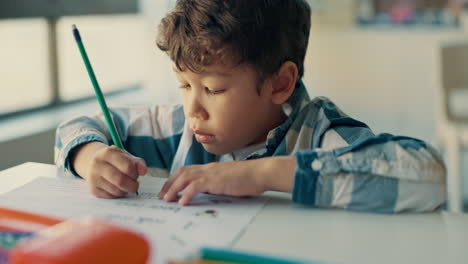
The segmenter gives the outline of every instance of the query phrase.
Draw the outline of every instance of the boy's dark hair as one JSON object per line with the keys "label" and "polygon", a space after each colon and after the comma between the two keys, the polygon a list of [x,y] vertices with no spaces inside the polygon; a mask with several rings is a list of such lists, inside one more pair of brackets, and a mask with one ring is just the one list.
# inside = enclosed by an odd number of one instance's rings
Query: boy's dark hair
{"label": "boy's dark hair", "polygon": [[304,75],[304,60],[308,43],[311,13],[310,7],[305,0],[178,0],[174,9],[163,18],[159,27],[157,42],[158,47],[169,55],[178,70],[182,71],[187,68],[194,72],[202,72],[204,66],[208,66],[221,59],[228,57],[238,64],[245,63],[252,65],[259,74],[262,80],[277,71],[284,61],[292,61],[297,65],[299,73],[298,80]]}

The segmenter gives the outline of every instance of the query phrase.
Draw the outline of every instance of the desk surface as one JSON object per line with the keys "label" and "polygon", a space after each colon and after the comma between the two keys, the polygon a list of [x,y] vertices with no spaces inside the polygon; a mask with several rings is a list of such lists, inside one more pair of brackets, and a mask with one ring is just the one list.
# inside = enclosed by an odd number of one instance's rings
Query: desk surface
{"label": "desk surface", "polygon": [[[339,264],[394,263],[421,263],[425,264],[438,263],[468,263],[468,215],[447,213],[419,214],[385,215],[349,212],[341,210],[326,210],[303,207],[292,204],[289,194],[269,192],[264,195],[272,198],[234,245],[234,248],[307,259],[314,260],[320,260]],[[0,172],[0,194],[9,191],[30,181],[39,176],[54,177],[60,174],[55,166],[36,163],[26,163]]]}

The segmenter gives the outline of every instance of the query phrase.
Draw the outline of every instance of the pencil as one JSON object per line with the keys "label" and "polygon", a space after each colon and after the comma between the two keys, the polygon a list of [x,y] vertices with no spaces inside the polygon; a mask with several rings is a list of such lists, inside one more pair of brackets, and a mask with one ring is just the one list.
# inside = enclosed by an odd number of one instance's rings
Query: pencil
{"label": "pencil", "polygon": [[76,26],[77,25],[73,25],[73,33],[82,58],[93,86],[96,96],[109,129],[110,134],[114,144],[121,149],[125,150],[124,149],[123,145],[116,128],[113,120],[111,116],[105,100],[103,94],[101,90],[93,69],[90,62],[85,49],[79,32]]}
{"label": "pencil", "polygon": [[[90,78],[99,104],[103,114],[109,130],[114,145],[123,150],[125,150],[122,142],[117,130],[113,119],[107,106],[105,99],[101,90],[93,69],[90,62],[82,41],[81,37],[76,25],[73,25],[73,34],[77,44],[79,50],[87,71]],[[138,196],[138,191],[136,193]]]}
{"label": "pencil", "polygon": [[173,261],[170,261],[166,264],[230,264],[226,262],[209,261],[203,260],[181,261],[177,261],[171,260]]}
{"label": "pencil", "polygon": [[224,248],[213,248],[205,247],[200,249],[199,254],[201,259],[207,261],[214,261],[231,263],[254,264],[320,264],[324,262],[309,261],[294,259],[284,258],[273,256],[262,255],[249,252],[238,251],[230,249]]}

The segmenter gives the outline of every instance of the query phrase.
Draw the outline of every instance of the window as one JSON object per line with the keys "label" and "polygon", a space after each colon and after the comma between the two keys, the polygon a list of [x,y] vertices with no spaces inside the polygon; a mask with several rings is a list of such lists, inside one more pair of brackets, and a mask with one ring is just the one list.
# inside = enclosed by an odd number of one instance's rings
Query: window
{"label": "window", "polygon": [[49,88],[49,79],[47,65],[47,44],[46,23],[44,19],[23,19],[21,20],[0,20],[0,34],[1,38],[0,47],[0,85],[1,89],[0,100],[0,114],[38,106],[48,104],[52,97],[52,92]]}
{"label": "window", "polygon": [[136,16],[109,16],[107,17],[67,17],[61,20],[58,25],[59,51],[59,67],[61,71],[60,88],[61,99],[67,101],[94,94],[91,83],[71,32],[71,24],[77,24],[88,55],[103,92],[113,91],[136,85],[144,80],[145,57],[152,49],[147,47],[155,42],[150,39],[148,23],[144,18]]}
{"label": "window", "polygon": [[0,43],[0,117],[14,114],[25,110],[50,106],[55,104],[72,102],[72,101],[94,96],[94,92],[71,31],[71,24],[77,24],[89,57],[101,87],[104,93],[108,92],[128,89],[142,84],[145,76],[146,59],[152,50],[151,45],[155,43],[151,39],[154,35],[147,20],[140,15],[110,15],[108,16],[84,16],[59,18],[56,26],[59,86],[58,97],[55,97],[50,81],[47,24],[46,19],[20,19],[0,20],[0,35],[3,39]]}

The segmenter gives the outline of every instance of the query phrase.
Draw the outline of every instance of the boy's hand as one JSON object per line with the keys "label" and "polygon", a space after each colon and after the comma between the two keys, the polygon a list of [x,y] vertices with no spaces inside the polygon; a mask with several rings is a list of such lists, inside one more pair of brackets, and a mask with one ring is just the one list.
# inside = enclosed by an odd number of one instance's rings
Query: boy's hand
{"label": "boy's hand", "polygon": [[72,163],[75,170],[79,175],[86,179],[91,191],[96,197],[103,198],[116,198],[124,196],[129,192],[136,192],[139,186],[138,177],[146,174],[147,168],[144,160],[133,156],[115,146],[108,146],[99,142],[91,142],[82,146],[77,149],[72,157]]}
{"label": "boy's hand", "polygon": [[169,202],[177,199],[178,192],[184,191],[178,203],[182,206],[187,205],[194,196],[198,193],[206,193],[219,195],[242,196],[257,196],[267,190],[273,190],[291,192],[293,184],[294,174],[296,163],[295,157],[272,157],[255,160],[226,162],[217,162],[204,165],[193,165],[180,168],[176,173],[169,178],[159,193],[159,198]]}

